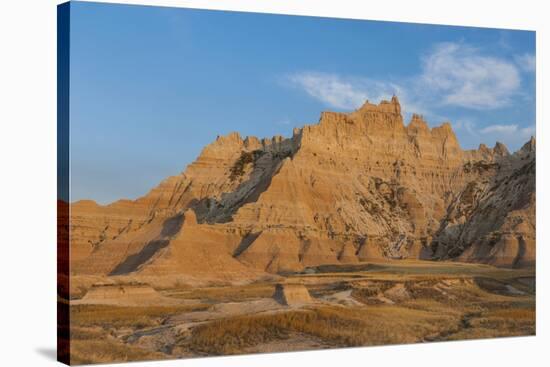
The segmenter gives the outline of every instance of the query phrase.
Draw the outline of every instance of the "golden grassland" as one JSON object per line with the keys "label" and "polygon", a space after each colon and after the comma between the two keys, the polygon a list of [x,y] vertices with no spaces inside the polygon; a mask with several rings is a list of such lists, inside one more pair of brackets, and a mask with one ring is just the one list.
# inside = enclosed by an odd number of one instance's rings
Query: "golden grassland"
{"label": "golden grassland", "polygon": [[[275,342],[291,345],[297,336],[314,339],[316,349],[484,338],[535,334],[536,309],[534,285],[520,280],[529,277],[534,280],[534,269],[524,270],[498,269],[482,265],[477,266],[448,264],[435,271],[431,267],[422,273],[420,264],[413,263],[409,265],[382,264],[366,270],[352,269],[331,269],[327,272],[319,271],[315,274],[296,274],[289,276],[288,280],[304,283],[317,302],[297,307],[280,308],[273,311],[220,316],[211,312],[212,317],[184,325],[172,324],[173,317],[179,315],[210,314],[213,307],[233,302],[244,304],[252,300],[269,299],[273,293],[273,283],[261,282],[237,286],[192,288],[186,287],[162,290],[164,296],[186,300],[192,304],[173,306],[137,307],[122,307],[91,305],[71,305],[72,363],[109,362],[233,354],[263,351],[262,346]],[[347,290],[355,303],[341,304],[323,301],[325,295]],[[406,291],[407,297],[388,300],[389,291],[398,284]],[[142,334],[154,341],[149,343],[136,342]],[[170,337],[166,337],[166,330],[172,330]],[[409,276],[406,267],[413,268]]]}
{"label": "golden grassland", "polygon": [[191,351],[206,355],[219,355],[240,353],[244,349],[279,339],[287,339],[291,333],[301,333],[316,337],[324,341],[327,347],[348,347],[468,339],[534,334],[535,312],[534,308],[516,309],[505,309],[477,311],[470,311],[466,308],[456,309],[427,301],[413,302],[403,306],[381,305],[365,308],[323,307],[258,316],[244,316],[221,320],[196,327],[185,345]]}
{"label": "golden grassland", "polygon": [[249,299],[253,299],[261,297],[270,297],[273,293],[273,284],[269,283],[252,283],[252,284],[228,286],[218,286],[194,289],[192,288],[166,290],[163,294],[175,298],[196,300],[197,299],[215,302],[231,302],[244,301]]}
{"label": "golden grassland", "polygon": [[209,305],[199,304],[194,305],[168,306],[136,307],[127,307],[103,305],[75,305],[71,306],[71,322],[72,326],[82,327],[87,326],[126,327],[132,327],[138,329],[158,325],[162,318],[168,315],[184,312],[191,312],[205,310]]}
{"label": "golden grassland", "polygon": [[154,352],[135,347],[128,345],[109,336],[90,340],[84,340],[80,339],[71,341],[71,364],[85,364],[100,363],[121,362],[145,360],[166,359],[167,357],[164,353]]}
{"label": "golden grassland", "polygon": [[124,307],[101,305],[71,305],[71,363],[76,364],[119,362],[141,360],[163,359],[168,358],[166,354],[133,346],[116,337],[116,331],[125,328],[136,330],[158,326],[167,315],[184,312],[192,312],[208,309],[207,305],[196,304],[198,305],[143,307]]}
{"label": "golden grassland", "polygon": [[256,316],[245,316],[222,320],[198,326],[193,330],[192,337],[187,345],[190,350],[201,353],[218,355],[239,353],[242,349],[277,339],[287,339],[290,333],[301,333],[319,338],[332,347],[345,347],[415,342],[423,334],[434,331],[452,321],[452,316],[435,316],[423,311],[402,308],[386,307],[375,310],[348,309],[341,307],[317,307],[311,309]]}

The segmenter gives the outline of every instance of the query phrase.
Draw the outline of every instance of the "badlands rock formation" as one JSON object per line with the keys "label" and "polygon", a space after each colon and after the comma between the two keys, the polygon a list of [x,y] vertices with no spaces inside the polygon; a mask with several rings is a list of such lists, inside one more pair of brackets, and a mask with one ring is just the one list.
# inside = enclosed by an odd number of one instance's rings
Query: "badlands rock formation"
{"label": "badlands rock formation", "polygon": [[71,302],[75,305],[84,304],[113,305],[120,306],[153,306],[161,304],[164,305],[173,305],[182,304],[179,300],[172,298],[163,296],[148,285],[142,284],[94,284],[87,292],[82,299]]}
{"label": "badlands rock formation", "polygon": [[421,116],[414,114],[408,125],[404,125],[399,101],[394,97],[377,105],[368,102],[352,113],[323,112],[318,123],[295,129],[291,138],[275,137],[271,139],[241,138],[237,132],[221,137],[203,149],[199,157],[180,175],[168,178],[146,195],[134,201],[122,200],[103,207],[87,200],[71,204],[71,270],[73,274],[118,275],[228,274],[237,277],[258,276],[262,274],[301,271],[309,266],[377,260],[412,258],[480,262],[513,267],[532,265],[535,260],[535,143],[534,138],[513,155],[499,142],[493,149],[482,145],[477,150],[463,151],[449,123],[431,129]]}
{"label": "badlands rock formation", "polygon": [[312,299],[307,288],[302,284],[294,284],[282,283],[276,285],[273,297],[280,304],[289,306],[306,304],[312,302]]}

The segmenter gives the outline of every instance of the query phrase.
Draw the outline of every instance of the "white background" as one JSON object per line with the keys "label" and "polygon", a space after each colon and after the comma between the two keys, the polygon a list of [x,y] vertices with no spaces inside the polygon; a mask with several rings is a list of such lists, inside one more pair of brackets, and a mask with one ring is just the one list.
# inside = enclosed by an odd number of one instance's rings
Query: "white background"
{"label": "white background", "polygon": [[[56,7],[57,0],[5,0],[0,2],[0,226],[0,366],[46,366],[55,364],[56,330]],[[549,155],[548,130],[544,128],[545,91],[550,86],[548,73],[544,73],[545,60],[549,60],[549,22],[545,1],[429,0],[348,1],[294,0],[223,0],[171,1],[117,1],[123,2],[296,14],[318,15],[336,17],[528,29],[537,31],[537,143],[538,147],[537,202],[537,309],[537,336],[476,341],[347,349],[327,351],[271,354],[132,364],[136,366],[295,366],[367,365],[392,366],[403,363],[409,366],[548,366],[550,354],[550,311],[548,295],[550,261],[548,247],[549,230],[547,221],[550,205],[547,192]]]}

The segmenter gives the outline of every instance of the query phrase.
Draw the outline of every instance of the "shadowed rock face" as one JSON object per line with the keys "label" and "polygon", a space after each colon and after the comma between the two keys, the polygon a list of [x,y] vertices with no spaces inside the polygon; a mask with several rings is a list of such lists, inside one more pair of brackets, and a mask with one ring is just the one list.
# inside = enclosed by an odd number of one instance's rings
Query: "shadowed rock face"
{"label": "shadowed rock face", "polygon": [[431,129],[421,116],[414,114],[408,126],[403,123],[399,101],[395,97],[376,105],[368,102],[352,113],[323,112],[318,123],[294,130],[292,138],[259,139],[254,137],[241,138],[236,132],[219,138],[203,149],[199,157],[180,175],[168,178],[142,198],[132,201],[119,201],[103,207],[87,200],[71,204],[72,272],[78,274],[221,274],[225,276],[246,277],[270,273],[301,271],[307,266],[398,258],[453,259],[507,266],[531,265],[535,260],[535,143],[534,138],[513,155],[499,142],[493,149],[482,145],[476,150],[462,151],[449,123]]}
{"label": "shadowed rock face", "polygon": [[487,166],[480,168],[496,172],[489,179],[471,182],[458,194],[450,206],[432,245],[433,256],[437,258],[450,258],[457,257],[462,261],[484,262],[495,265],[516,267],[535,264],[535,237],[536,215],[535,177],[536,173],[535,150],[535,142],[533,138],[513,155],[497,161],[498,166]]}
{"label": "shadowed rock face", "polygon": [[312,299],[307,289],[304,285],[300,284],[277,284],[274,291],[273,298],[280,304],[289,306],[306,304],[312,302]]}

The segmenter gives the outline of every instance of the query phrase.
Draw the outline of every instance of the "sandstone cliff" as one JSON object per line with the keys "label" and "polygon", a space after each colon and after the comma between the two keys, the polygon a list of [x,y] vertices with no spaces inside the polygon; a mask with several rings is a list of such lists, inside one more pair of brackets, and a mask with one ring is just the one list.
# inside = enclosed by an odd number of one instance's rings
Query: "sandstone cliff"
{"label": "sandstone cliff", "polygon": [[291,138],[275,137],[271,139],[242,138],[236,132],[218,139],[203,149],[199,157],[181,174],[167,179],[145,196],[134,201],[120,201],[104,207],[85,200],[71,205],[72,272],[78,274],[142,274],[155,275],[178,274],[230,274],[235,277],[297,271],[314,265],[403,258],[446,259],[490,263],[503,266],[526,266],[535,262],[535,141],[531,141],[513,155],[499,142],[493,149],[484,146],[472,151],[462,151],[449,122],[431,129],[421,116],[415,114],[406,126],[403,121],[399,101],[394,97],[377,105],[368,102],[352,113],[323,112],[318,123],[295,129]]}

